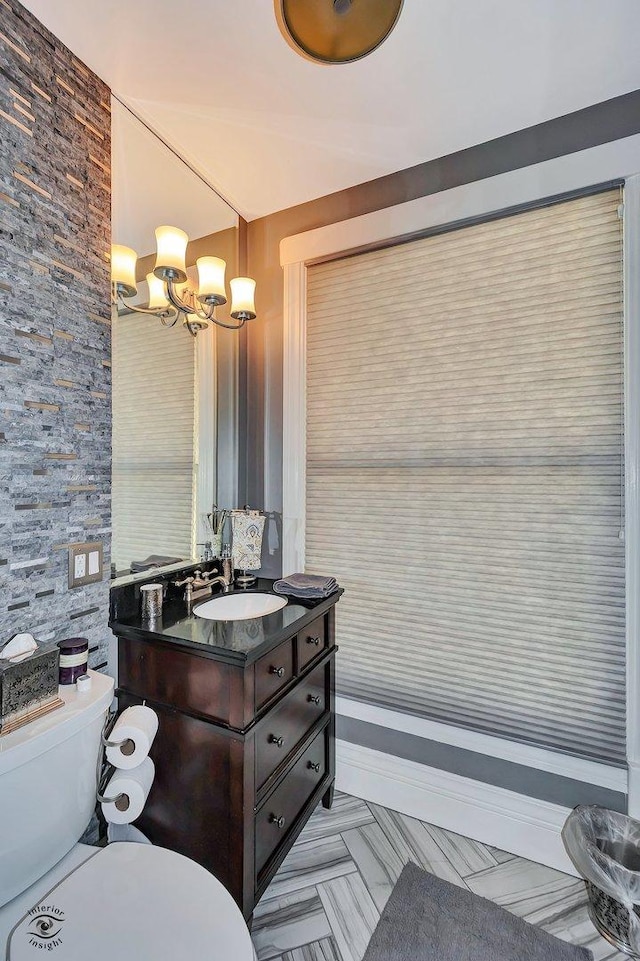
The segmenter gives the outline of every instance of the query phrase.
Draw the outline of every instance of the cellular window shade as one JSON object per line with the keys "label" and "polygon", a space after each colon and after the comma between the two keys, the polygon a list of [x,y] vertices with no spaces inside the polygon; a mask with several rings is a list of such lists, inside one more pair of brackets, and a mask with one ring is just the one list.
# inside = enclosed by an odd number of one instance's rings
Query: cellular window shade
{"label": "cellular window shade", "polygon": [[115,318],[113,329],[113,446],[112,491],[113,559],[118,569],[128,568],[132,560],[141,560],[153,553],[189,559],[193,555],[195,460],[194,456],[196,367],[194,340],[178,323],[174,328],[164,328],[157,318],[140,315],[128,315]]}
{"label": "cellular window shade", "polygon": [[620,191],[612,190],[404,244],[311,267],[308,271],[306,570],[335,575],[346,589],[337,617],[338,693],[374,704],[613,763],[625,762],[625,603],[623,525],[623,423],[622,226],[619,216]]}

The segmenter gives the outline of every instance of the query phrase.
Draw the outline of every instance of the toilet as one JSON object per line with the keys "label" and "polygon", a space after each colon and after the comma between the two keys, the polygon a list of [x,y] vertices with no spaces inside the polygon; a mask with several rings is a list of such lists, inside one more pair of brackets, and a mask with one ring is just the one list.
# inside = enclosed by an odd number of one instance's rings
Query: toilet
{"label": "toilet", "polygon": [[7,961],[27,961],[44,953],[62,961],[135,961],[179,961],[183,958],[204,961],[254,961],[255,954],[243,915],[225,888],[204,868],[182,855],[149,844],[119,841],[101,849],[78,843],[95,809],[98,760],[103,724],[113,696],[113,679],[91,671],[91,690],[79,694],[74,686],[60,689],[65,706],[0,739],[0,958],[5,950]]}

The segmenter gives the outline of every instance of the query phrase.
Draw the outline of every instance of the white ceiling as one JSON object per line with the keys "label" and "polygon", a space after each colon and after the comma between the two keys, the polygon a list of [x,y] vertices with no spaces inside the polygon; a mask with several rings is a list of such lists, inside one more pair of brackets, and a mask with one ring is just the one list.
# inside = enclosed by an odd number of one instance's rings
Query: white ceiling
{"label": "white ceiling", "polygon": [[640,87],[640,0],[406,0],[397,28],[380,48],[359,63],[322,67],[296,55],[279,33],[271,0],[160,0],[26,0],[26,6],[37,16],[220,190],[248,220],[520,129]]}

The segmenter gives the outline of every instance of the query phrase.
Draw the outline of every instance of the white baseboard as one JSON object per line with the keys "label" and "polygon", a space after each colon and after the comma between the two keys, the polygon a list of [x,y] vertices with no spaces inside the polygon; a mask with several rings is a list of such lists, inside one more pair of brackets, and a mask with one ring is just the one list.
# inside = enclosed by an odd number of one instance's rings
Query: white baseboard
{"label": "white baseboard", "polygon": [[403,713],[339,695],[336,698],[336,713],[342,716],[462,749],[525,766],[625,794],[628,789],[626,769],[526,744],[413,715]]}
{"label": "white baseboard", "polygon": [[576,872],[564,851],[560,832],[570,809],[543,801],[347,742],[338,739],[336,743],[336,787],[340,791],[389,808],[576,876]]}
{"label": "white baseboard", "polygon": [[628,802],[628,812],[629,816],[640,820],[640,763],[633,761],[629,761],[629,779]]}

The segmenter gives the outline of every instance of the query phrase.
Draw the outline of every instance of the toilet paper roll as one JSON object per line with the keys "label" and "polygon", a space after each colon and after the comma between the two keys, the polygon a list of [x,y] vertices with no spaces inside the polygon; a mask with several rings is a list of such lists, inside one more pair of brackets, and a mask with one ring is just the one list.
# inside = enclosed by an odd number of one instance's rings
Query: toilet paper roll
{"label": "toilet paper roll", "polygon": [[155,711],[145,705],[137,705],[126,709],[119,717],[108,738],[109,742],[119,742],[118,746],[106,747],[106,755],[108,762],[118,769],[131,770],[141,764],[148,754],[158,729],[158,717]]}
{"label": "toilet paper roll", "polygon": [[155,776],[155,768],[152,759],[147,756],[136,769],[129,771],[116,770],[106,785],[103,796],[107,798],[117,798],[121,793],[124,797],[115,802],[101,802],[102,812],[107,822],[115,824],[128,824],[136,820],[142,812]]}

